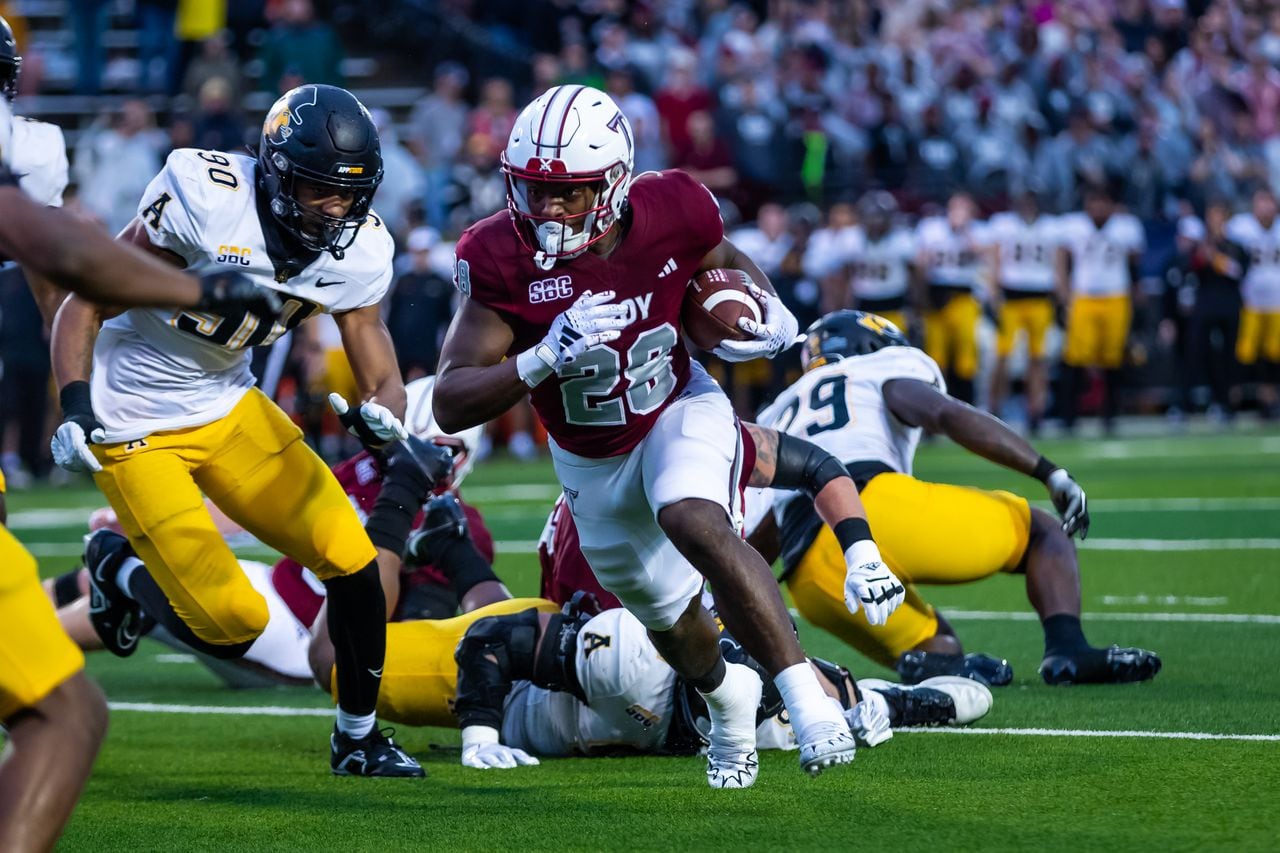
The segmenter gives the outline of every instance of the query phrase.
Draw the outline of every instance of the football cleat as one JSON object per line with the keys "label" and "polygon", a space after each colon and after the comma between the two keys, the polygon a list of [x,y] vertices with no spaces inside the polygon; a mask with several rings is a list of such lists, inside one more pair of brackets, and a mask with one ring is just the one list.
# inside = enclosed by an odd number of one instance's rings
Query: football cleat
{"label": "football cleat", "polygon": [[403,751],[390,737],[395,731],[391,728],[379,729],[375,728],[362,739],[350,738],[335,727],[331,739],[331,768],[334,775],[349,776],[422,778],[426,775],[418,761]]}
{"label": "football cleat", "polygon": [[967,725],[985,716],[993,707],[993,697],[989,688],[984,684],[970,677],[940,676],[924,680],[915,690],[926,689],[945,694],[953,701],[954,715],[947,723],[951,725]]}
{"label": "football cleat", "polygon": [[799,756],[802,769],[811,776],[817,776],[829,767],[852,763],[856,754],[856,742],[852,733],[847,729],[841,730],[829,730],[827,735],[801,744]]}
{"label": "football cleat", "polygon": [[116,583],[116,577],[125,559],[135,555],[126,537],[107,529],[99,529],[87,537],[83,558],[84,564],[89,573],[90,593],[89,619],[95,632],[109,651],[120,657],[129,657],[136,650],[139,640],[155,623],[142,613],[139,604],[126,595]]}
{"label": "football cleat", "polygon": [[908,687],[877,679],[858,679],[859,689],[873,690],[883,697],[888,705],[890,723],[894,729],[912,727],[947,725],[965,725],[980,718],[991,710],[993,699],[989,689],[975,680],[960,676],[934,676],[914,686]]}
{"label": "football cleat", "polygon": [[728,694],[717,703],[707,702],[711,724],[707,757],[707,783],[714,788],[746,788],[754,784],[758,773],[758,758],[755,746],[756,724],[756,713],[763,691],[763,683],[755,671],[742,664],[727,663],[725,682],[715,692],[728,688]]}
{"label": "football cleat", "polygon": [[1004,686],[1012,682],[1013,670],[1006,660],[979,653],[964,655],[913,650],[902,653],[894,667],[904,684],[917,684],[929,678],[944,676],[957,676],[969,678],[988,686]]}
{"label": "football cleat", "polygon": [[1091,649],[1083,653],[1070,655],[1051,655],[1044,658],[1039,671],[1044,681],[1051,685],[1131,683],[1151,680],[1161,670],[1162,662],[1157,653],[1137,648],[1123,648],[1114,645],[1105,649]]}

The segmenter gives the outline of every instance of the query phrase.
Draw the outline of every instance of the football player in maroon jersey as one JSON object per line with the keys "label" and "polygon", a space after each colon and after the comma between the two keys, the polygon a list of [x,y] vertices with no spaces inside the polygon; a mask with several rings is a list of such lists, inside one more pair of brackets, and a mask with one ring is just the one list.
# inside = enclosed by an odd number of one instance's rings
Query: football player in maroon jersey
{"label": "football player in maroon jersey", "polygon": [[[757,774],[753,716],[762,685],[754,671],[724,661],[716,644],[717,628],[698,598],[704,577],[712,583],[724,622],[777,682],[797,732],[802,768],[811,773],[852,760],[855,744],[809,668],[766,562],[740,539],[741,490],[752,467],[731,407],[721,389],[688,355],[678,325],[688,280],[709,269],[737,268],[751,276],[764,309],[763,321],[740,320],[749,341],[724,341],[715,353],[732,362],[774,356],[796,341],[797,324],[758,266],[725,239],[716,201],[704,187],[679,170],[633,176],[633,144],[628,121],[607,94],[586,86],[568,85],[549,89],[521,112],[503,155],[509,208],[469,227],[456,246],[455,283],[465,297],[444,344],[433,406],[441,428],[453,432],[499,415],[527,394],[550,435],[552,456],[588,561],[601,582],[647,627],[662,657],[705,696],[713,720],[707,774],[712,787],[747,787]],[[847,531],[849,553],[870,534],[864,527]],[[873,607],[897,602],[875,590],[868,592]]]}

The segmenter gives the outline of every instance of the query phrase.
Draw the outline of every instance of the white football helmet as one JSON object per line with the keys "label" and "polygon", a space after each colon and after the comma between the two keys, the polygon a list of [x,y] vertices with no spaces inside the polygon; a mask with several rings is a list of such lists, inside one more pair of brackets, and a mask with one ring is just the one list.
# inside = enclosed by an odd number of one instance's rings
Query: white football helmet
{"label": "white football helmet", "polygon": [[455,434],[444,433],[439,427],[432,413],[432,398],[435,376],[427,376],[410,382],[406,387],[407,400],[406,413],[403,423],[408,431],[422,440],[452,448],[454,456],[453,472],[446,488],[457,488],[461,482],[474,466],[484,429],[482,425],[471,427]]}
{"label": "white football helmet", "polygon": [[[521,240],[545,269],[559,259],[574,258],[604,236],[622,214],[634,166],[634,139],[628,120],[607,93],[580,84],[552,87],[527,106],[517,118],[501,160],[508,190],[508,206]],[[529,201],[529,185],[535,183],[590,184],[597,194],[591,207],[580,217],[570,219],[534,214]]]}

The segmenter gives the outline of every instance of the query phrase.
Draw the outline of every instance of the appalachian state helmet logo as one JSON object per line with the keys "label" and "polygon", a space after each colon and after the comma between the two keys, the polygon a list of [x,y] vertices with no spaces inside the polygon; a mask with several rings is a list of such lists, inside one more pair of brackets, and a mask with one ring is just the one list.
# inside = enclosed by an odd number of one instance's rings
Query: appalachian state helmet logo
{"label": "appalachian state helmet logo", "polygon": [[292,118],[291,112],[287,104],[281,104],[279,108],[269,113],[264,123],[263,132],[270,140],[279,142],[287,139],[293,133],[290,126]]}

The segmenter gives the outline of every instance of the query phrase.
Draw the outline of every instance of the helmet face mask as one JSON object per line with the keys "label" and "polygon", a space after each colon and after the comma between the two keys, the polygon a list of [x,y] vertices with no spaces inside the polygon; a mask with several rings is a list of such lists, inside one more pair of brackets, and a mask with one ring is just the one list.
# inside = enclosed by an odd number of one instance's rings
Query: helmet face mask
{"label": "helmet face mask", "polygon": [[[633,138],[626,118],[607,94],[587,86],[567,85],[552,88],[528,105],[518,117],[500,161],[507,185],[508,208],[519,239],[543,266],[577,256],[605,237],[623,213],[634,164]],[[549,214],[547,201],[559,201],[560,210]]]}
{"label": "helmet face mask", "polygon": [[[333,86],[307,85],[289,91],[274,104],[265,121],[258,153],[259,188],[268,196],[271,213],[280,226],[307,250],[328,252],[340,260],[367,219],[375,192],[383,176],[381,152],[376,128],[367,110],[348,92]],[[350,195],[351,202],[345,213],[337,217],[319,209],[330,197]]]}

